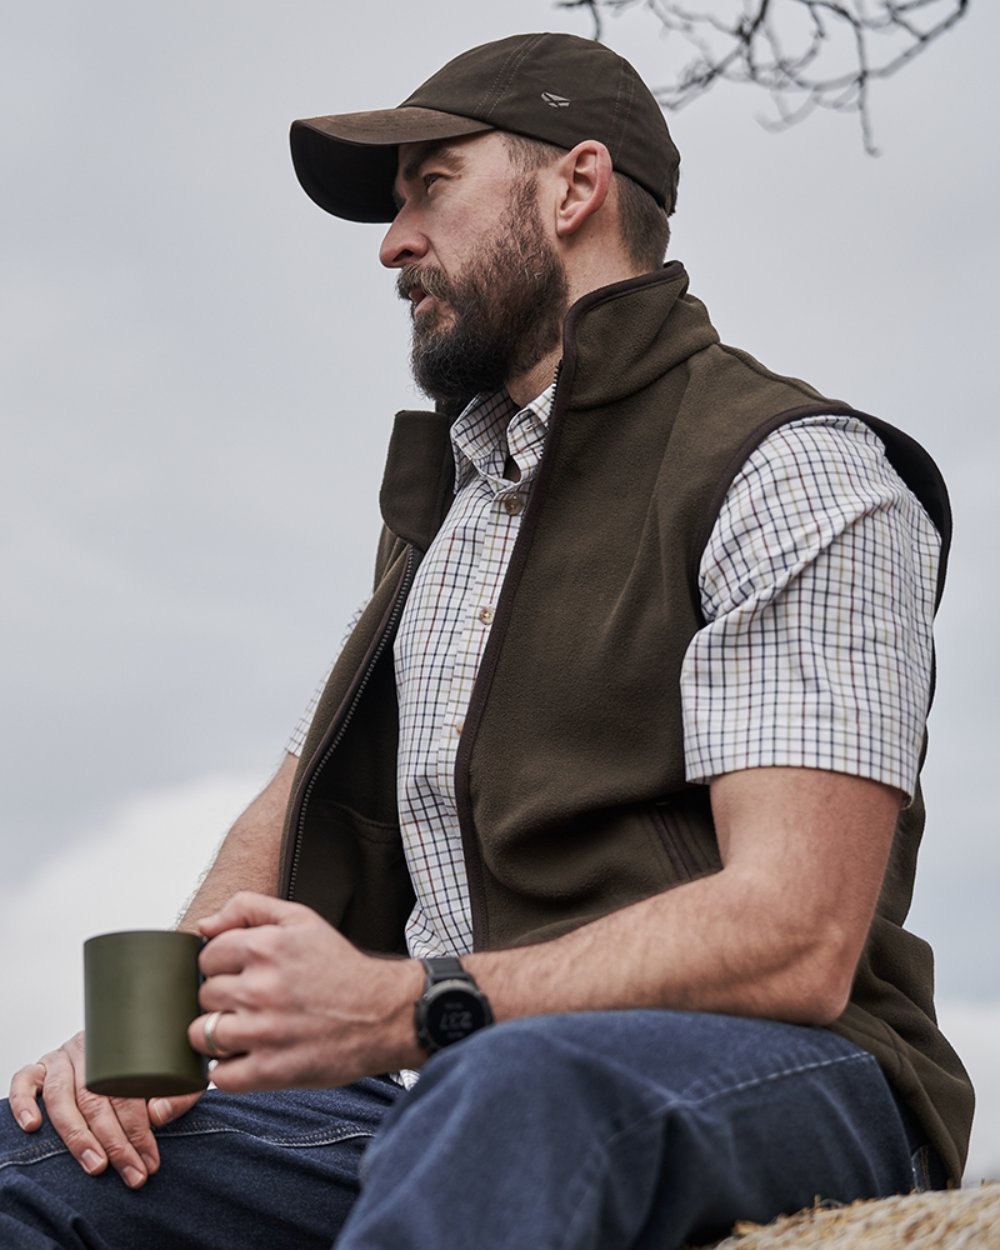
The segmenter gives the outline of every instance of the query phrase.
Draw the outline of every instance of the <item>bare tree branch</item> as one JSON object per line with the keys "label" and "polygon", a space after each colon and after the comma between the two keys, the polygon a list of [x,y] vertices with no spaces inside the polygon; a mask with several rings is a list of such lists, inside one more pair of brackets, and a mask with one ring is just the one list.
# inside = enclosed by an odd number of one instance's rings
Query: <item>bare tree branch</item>
{"label": "bare tree branch", "polygon": [[664,108],[676,111],[698,98],[720,81],[758,86],[770,94],[776,116],[763,122],[769,129],[780,130],[799,122],[817,107],[858,114],[865,151],[876,155],[871,118],[871,85],[900,71],[966,15],[971,0],[555,0],[558,8],[587,10],[593,20],[593,38],[602,39],[605,14],[615,18],[636,7],[647,11],[657,19],[669,42],[687,50],[671,81],[653,92]]}

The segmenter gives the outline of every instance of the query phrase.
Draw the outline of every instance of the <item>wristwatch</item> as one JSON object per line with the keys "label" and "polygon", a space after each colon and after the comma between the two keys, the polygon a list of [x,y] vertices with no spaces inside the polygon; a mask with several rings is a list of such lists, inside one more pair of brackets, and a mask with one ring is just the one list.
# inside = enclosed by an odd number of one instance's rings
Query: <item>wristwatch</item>
{"label": "wristwatch", "polygon": [[478,1030],[493,1023],[493,1015],[488,999],[478,987],[472,975],[464,969],[456,956],[426,958],[422,961],[427,977],[422,995],[415,1004],[415,1027],[418,1041],[429,1054],[463,1039]]}

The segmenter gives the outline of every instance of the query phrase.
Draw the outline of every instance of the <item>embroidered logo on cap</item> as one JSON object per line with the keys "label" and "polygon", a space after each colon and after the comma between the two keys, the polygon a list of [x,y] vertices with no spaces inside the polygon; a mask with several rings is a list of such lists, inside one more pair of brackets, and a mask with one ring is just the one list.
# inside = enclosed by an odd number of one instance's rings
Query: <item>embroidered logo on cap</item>
{"label": "embroidered logo on cap", "polygon": [[543,92],[540,97],[550,106],[556,108],[565,108],[570,106],[571,100],[551,92]]}

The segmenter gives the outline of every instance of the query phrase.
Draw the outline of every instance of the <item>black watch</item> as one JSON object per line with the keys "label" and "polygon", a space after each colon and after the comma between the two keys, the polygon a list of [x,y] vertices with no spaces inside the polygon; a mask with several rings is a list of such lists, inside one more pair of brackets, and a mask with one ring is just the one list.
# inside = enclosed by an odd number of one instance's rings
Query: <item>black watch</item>
{"label": "black watch", "polygon": [[415,1005],[415,1023],[417,1039],[427,1052],[431,1054],[444,1047],[462,1040],[474,1032],[493,1023],[493,1016],[488,999],[480,990],[471,974],[463,968],[458,957],[431,957],[422,960],[427,976],[423,993]]}

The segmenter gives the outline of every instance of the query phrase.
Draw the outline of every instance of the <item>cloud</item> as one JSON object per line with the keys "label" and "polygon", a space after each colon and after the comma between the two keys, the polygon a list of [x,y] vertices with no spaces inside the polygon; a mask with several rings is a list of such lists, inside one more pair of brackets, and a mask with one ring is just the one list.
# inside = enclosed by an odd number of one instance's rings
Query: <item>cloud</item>
{"label": "cloud", "polygon": [[[97,933],[127,928],[171,927],[209,862],[222,835],[259,787],[259,776],[228,774],[207,777],[172,788],[148,792],[114,809],[98,829],[90,830],[23,888],[0,891],[0,998],[6,1005],[6,1025],[0,1038],[0,1081],[4,1085],[15,1069],[59,1044],[82,1026],[82,942]],[[940,1023],[965,1062],[978,1091],[977,1115],[966,1178],[970,1183],[1000,1173],[1000,1002],[977,1002],[954,999],[939,1002]]]}
{"label": "cloud", "polygon": [[[418,23],[403,1],[350,8],[303,0],[291,24],[271,5],[242,5],[236,43],[231,8],[181,0],[164,7],[110,0],[96,6],[11,5],[0,51],[0,90],[13,123],[0,134],[6,185],[0,363],[5,399],[5,499],[19,522],[3,535],[7,637],[0,658],[7,831],[0,899],[0,988],[4,1003],[0,1078],[80,1025],[80,942],[105,928],[171,923],[218,837],[260,779],[237,772],[277,751],[368,581],[377,491],[391,411],[420,404],[407,377],[406,314],[374,259],[381,228],[334,221],[302,196],[287,159],[288,119],[394,102],[461,48],[551,20],[586,35],[587,15],[524,0],[491,7],[427,0]],[[913,924],[936,947],[944,1023],[981,1090],[970,1175],[1000,1171],[1000,967],[992,886],[998,859],[991,777],[1000,746],[993,627],[1000,605],[993,567],[997,424],[991,420],[993,295],[1000,270],[994,218],[998,167],[975,144],[951,142],[995,110],[1000,6],[984,6],[879,97],[875,121],[883,159],[864,157],[852,118],[823,116],[778,138],[762,131],[746,93],[723,88],[670,120],[685,158],[673,253],[690,265],[694,291],[707,300],[724,337],[914,432],[940,460],[954,494],[957,539],[939,632],[940,679],[926,776],[930,815]],[[607,24],[606,37],[657,82],[662,48],[652,18],[638,14]],[[109,813],[107,795],[126,783],[141,795]],[[408,29],[405,42],[383,38],[392,25]]]}
{"label": "cloud", "polygon": [[4,1004],[5,1026],[0,1037],[0,1083],[4,1085],[13,1071],[69,1038],[83,1023],[82,942],[100,932],[132,928],[170,928],[210,862],[222,835],[259,787],[260,778],[231,774],[208,777],[169,789],[148,792],[117,807],[99,827],[89,830],[58,856],[52,858],[27,886],[0,889],[0,999]]}

